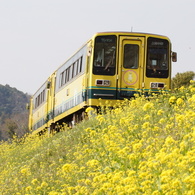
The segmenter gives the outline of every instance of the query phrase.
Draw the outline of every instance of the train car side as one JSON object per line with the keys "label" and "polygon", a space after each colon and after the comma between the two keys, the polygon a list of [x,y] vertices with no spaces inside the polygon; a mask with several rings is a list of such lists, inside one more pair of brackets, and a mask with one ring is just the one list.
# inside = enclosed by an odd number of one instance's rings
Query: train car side
{"label": "train car side", "polygon": [[85,98],[86,84],[85,79],[87,60],[87,44],[86,44],[62,66],[57,70],[56,81],[55,97],[54,116],[55,120],[54,121],[55,123],[59,121],[62,122],[64,119],[64,122],[68,122],[75,121],[77,117],[77,122],[82,116],[82,112],[78,112],[83,109],[86,105],[86,96]]}
{"label": "train car side", "polygon": [[78,121],[82,120],[83,116],[83,108],[87,105],[86,100],[86,69],[88,56],[87,54],[88,44],[85,44],[81,49],[76,52],[73,56],[62,65],[52,74],[38,91],[33,95],[31,99],[29,119],[29,129],[35,133],[47,130],[51,130],[55,129],[56,124],[64,122],[70,124],[74,121]]}
{"label": "train car side", "polygon": [[48,106],[47,99],[48,99],[47,92],[47,82],[45,82],[42,86],[34,95],[31,99],[30,106],[29,123],[29,129],[32,131],[37,130],[35,131],[39,131],[45,128],[46,128],[47,124],[47,104]]}

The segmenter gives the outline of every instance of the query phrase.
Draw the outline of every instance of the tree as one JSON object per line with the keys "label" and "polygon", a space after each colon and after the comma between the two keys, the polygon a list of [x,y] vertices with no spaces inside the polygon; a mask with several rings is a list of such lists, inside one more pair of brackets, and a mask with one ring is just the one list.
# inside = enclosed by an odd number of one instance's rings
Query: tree
{"label": "tree", "polygon": [[183,73],[178,73],[175,75],[176,76],[172,78],[172,89],[176,88],[180,88],[182,86],[186,87],[190,85],[190,81],[191,79],[192,81],[195,76],[195,72],[191,71],[188,71]]}
{"label": "tree", "polygon": [[30,96],[29,95],[17,90],[16,88],[13,88],[8,85],[4,86],[0,84],[0,140],[8,140],[8,139],[13,137],[15,134],[20,137],[26,133],[28,132],[28,112],[26,109],[26,105],[29,101]]}
{"label": "tree", "polygon": [[8,129],[7,131],[9,138],[13,138],[13,136],[14,136],[16,132],[15,131],[18,127],[18,125],[13,121],[9,119],[6,120],[6,125]]}

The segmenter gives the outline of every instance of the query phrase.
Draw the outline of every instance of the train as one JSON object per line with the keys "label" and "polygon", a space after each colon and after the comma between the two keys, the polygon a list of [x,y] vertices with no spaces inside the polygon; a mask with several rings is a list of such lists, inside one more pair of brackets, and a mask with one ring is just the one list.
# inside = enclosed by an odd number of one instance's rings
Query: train
{"label": "train", "polygon": [[29,130],[35,133],[46,131],[52,131],[59,124],[65,123],[70,124],[76,124],[84,118],[86,108],[90,107],[97,108],[101,100],[101,105],[106,106],[107,102],[114,106],[117,102],[134,97],[137,92],[141,91],[146,95],[150,93],[158,93],[159,90],[167,90],[171,89],[171,64],[177,60],[177,53],[172,51],[171,40],[165,36],[147,33],[123,32],[100,32],[95,34],[63,64],[53,72],[31,98],[29,106]]}

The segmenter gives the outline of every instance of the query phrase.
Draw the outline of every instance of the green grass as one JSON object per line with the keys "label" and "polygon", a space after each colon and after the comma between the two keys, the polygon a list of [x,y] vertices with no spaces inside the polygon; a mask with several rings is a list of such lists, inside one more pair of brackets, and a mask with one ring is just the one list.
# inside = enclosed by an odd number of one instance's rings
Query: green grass
{"label": "green grass", "polygon": [[181,88],[173,93],[167,94],[164,90],[160,96],[155,96],[149,100],[143,97],[139,97],[130,101],[126,100],[121,104],[112,110],[107,109],[103,114],[95,115],[91,109],[87,109],[87,113],[91,116],[88,120],[82,122],[72,129],[67,128],[63,131],[51,136],[45,135],[41,137],[37,136],[28,135],[21,139],[15,138],[12,143],[2,142],[0,146],[0,194],[6,195],[15,194],[45,194],[54,195],[77,194],[118,194],[146,194],[150,195],[165,194],[189,194],[195,194],[195,111],[195,88],[191,86],[188,88]]}

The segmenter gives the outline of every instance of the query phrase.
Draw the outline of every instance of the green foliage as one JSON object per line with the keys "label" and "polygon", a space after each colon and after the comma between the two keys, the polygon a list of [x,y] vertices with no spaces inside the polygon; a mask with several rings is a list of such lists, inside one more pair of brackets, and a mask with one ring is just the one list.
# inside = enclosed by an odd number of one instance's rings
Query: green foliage
{"label": "green foliage", "polygon": [[16,122],[13,121],[9,119],[7,121],[6,119],[6,124],[8,129],[7,133],[8,131],[9,138],[13,138],[16,132],[15,130],[18,128],[18,124],[17,126]]}
{"label": "green foliage", "polygon": [[177,73],[173,79],[172,80],[172,86],[173,90],[175,88],[179,88],[183,86],[186,87],[190,85],[190,80],[194,80],[193,79],[195,75],[195,73],[192,71],[186,71],[188,72],[181,73]]}
{"label": "green foliage", "polygon": [[23,93],[24,92],[19,91],[15,88],[12,88],[8,85],[2,86],[4,85],[0,85],[0,116],[4,114],[5,115],[10,115],[14,113],[19,113],[23,111],[24,111],[26,104],[29,100],[29,96],[28,95]]}

